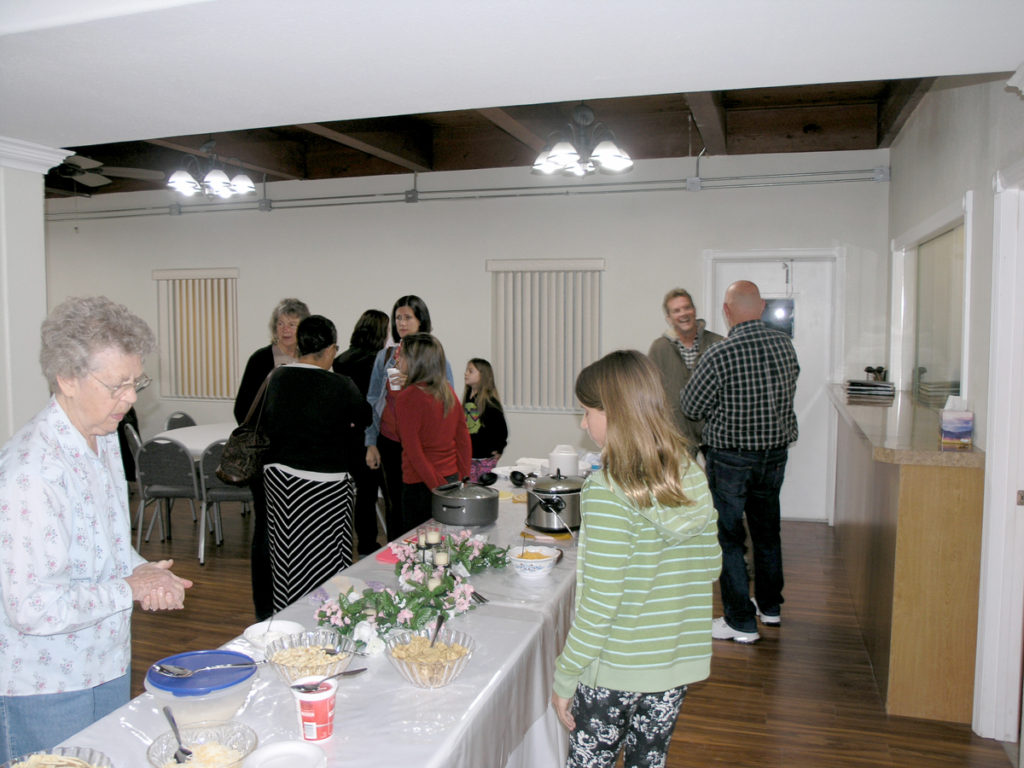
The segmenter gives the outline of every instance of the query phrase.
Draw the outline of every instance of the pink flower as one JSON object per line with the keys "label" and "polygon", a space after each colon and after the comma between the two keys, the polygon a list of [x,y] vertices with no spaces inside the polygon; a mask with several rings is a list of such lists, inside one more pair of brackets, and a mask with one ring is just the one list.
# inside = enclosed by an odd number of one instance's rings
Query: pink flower
{"label": "pink flower", "polygon": [[397,623],[402,624],[408,624],[413,617],[412,611],[404,607],[398,614],[396,618]]}

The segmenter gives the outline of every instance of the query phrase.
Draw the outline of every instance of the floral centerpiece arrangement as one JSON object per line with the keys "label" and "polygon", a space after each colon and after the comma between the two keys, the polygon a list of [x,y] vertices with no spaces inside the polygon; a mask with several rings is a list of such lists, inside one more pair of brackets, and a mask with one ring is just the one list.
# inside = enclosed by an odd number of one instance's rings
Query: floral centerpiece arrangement
{"label": "floral centerpiece arrangement", "polygon": [[503,568],[507,563],[507,549],[488,544],[482,537],[474,537],[468,529],[451,534],[447,545],[451,558],[451,568],[420,562],[416,546],[399,542],[389,545],[397,558],[396,570],[401,588],[392,588],[380,583],[372,583],[361,592],[351,588],[337,598],[326,600],[317,613],[318,623],[354,640],[358,649],[376,655],[384,651],[384,639],[393,629],[418,630],[432,625],[442,611],[450,618],[476,608],[472,598],[474,588],[466,579],[470,573],[479,573],[488,567]]}

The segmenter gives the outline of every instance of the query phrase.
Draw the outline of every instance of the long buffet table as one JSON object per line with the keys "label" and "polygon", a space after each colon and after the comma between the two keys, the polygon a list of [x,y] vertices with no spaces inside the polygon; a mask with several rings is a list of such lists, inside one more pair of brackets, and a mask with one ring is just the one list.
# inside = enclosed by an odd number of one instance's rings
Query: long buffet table
{"label": "long buffet table", "polygon": [[[523,579],[510,567],[474,575],[470,581],[490,602],[450,621],[451,626],[469,633],[476,640],[476,651],[462,675],[451,686],[433,690],[416,689],[401,678],[384,655],[353,660],[353,668],[364,663],[369,672],[340,681],[336,705],[335,735],[321,745],[331,766],[459,766],[520,768],[564,764],[568,738],[549,704],[555,662],[571,622],[575,587],[576,550],[572,540],[557,543],[566,554],[550,575],[538,580]],[[108,754],[116,768],[145,767],[147,746],[168,727],[153,697],[148,692],[64,742],[67,746],[91,746]],[[260,746],[300,738],[293,696],[274,669],[261,664],[246,703],[236,718],[257,731]],[[324,597],[373,581],[395,586],[394,566],[370,556],[342,572],[318,590],[277,614],[315,629],[315,613]],[[501,546],[521,542],[527,505],[502,500],[497,524],[477,529]],[[240,637],[225,646],[261,658],[261,654]]]}

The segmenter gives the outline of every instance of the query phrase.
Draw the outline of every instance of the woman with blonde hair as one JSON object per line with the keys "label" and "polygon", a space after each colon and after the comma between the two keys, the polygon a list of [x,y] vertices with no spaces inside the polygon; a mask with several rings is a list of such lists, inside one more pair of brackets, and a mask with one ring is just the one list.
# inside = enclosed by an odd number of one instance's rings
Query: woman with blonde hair
{"label": "woman with blonde hair", "polygon": [[447,364],[442,344],[430,334],[416,333],[404,337],[397,367],[405,377],[405,386],[395,399],[397,428],[402,448],[402,476],[403,480],[402,523],[403,530],[408,530],[426,521],[432,514],[432,488],[467,477],[470,471],[471,442],[460,404],[446,376]]}
{"label": "woman with blonde hair", "polygon": [[714,506],[703,472],[688,456],[686,442],[671,418],[657,369],[642,353],[630,350],[614,352],[585,368],[576,379],[576,395],[585,410],[581,425],[601,448],[603,468],[587,477],[582,489],[575,616],[563,651],[557,660],[552,703],[561,722],[570,730],[569,767],[613,766],[619,752],[625,750],[625,766],[664,766],[672,733],[688,684],[707,678],[711,668],[712,583],[722,569]]}

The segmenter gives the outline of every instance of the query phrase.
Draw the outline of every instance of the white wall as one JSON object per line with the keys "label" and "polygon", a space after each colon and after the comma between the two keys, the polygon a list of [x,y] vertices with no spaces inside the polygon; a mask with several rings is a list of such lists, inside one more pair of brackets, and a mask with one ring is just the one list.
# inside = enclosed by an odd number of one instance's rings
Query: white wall
{"label": "white wall", "polygon": [[[664,327],[660,302],[666,290],[679,284],[701,295],[703,251],[844,246],[847,254],[847,342],[843,357],[847,376],[884,359],[888,276],[887,232],[888,184],[867,182],[772,188],[519,197],[286,209],[56,222],[47,224],[48,300],[51,306],[68,295],[103,293],[127,304],[156,326],[154,268],[238,266],[242,350],[268,343],[268,312],[281,297],[296,296],[334,320],[344,341],[362,310],[373,306],[389,312],[395,297],[412,292],[425,298],[459,381],[467,358],[490,355],[490,285],[486,259],[597,257],[605,259],[602,350],[631,347],[644,351]],[[702,177],[872,167],[888,164],[887,151],[704,159],[701,164]],[[573,416],[511,415],[508,457],[543,456],[558,442],[592,449]],[[396,192],[412,187],[410,175],[324,182],[289,182],[269,186],[271,199]],[[540,185],[525,168],[497,171],[420,175],[419,190]],[[168,412],[183,407],[202,421],[230,420],[230,403],[161,402],[154,386],[141,395],[138,408],[145,436],[156,432]],[[173,199],[169,192],[51,201],[50,212],[168,205]],[[682,179],[694,173],[693,161],[644,162],[627,180]],[[710,319],[718,307],[698,307]]]}
{"label": "white wall", "polygon": [[941,82],[927,94],[900,133],[891,150],[892,166],[890,234],[896,238],[948,207],[957,204],[968,190],[973,191],[973,226],[971,234],[970,316],[966,319],[969,323],[970,364],[964,375],[975,413],[975,443],[984,449],[988,390],[992,263],[993,205],[993,174],[1024,157],[1024,101],[1017,90],[1007,89],[1004,76],[993,78],[954,78]]}

